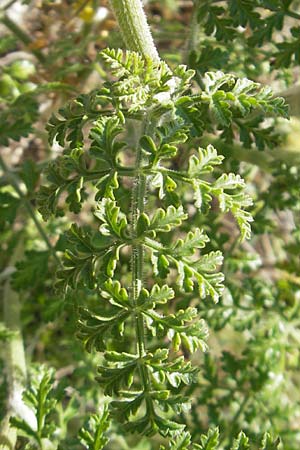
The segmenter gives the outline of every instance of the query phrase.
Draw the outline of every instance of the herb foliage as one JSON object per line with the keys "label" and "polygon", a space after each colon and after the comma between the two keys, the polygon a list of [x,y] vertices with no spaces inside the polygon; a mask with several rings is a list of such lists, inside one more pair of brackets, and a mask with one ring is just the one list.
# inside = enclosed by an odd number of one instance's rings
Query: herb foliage
{"label": "herb foliage", "polygon": [[[281,236],[276,215],[285,218],[287,207],[294,220],[299,216],[299,181],[297,164],[273,155],[268,149],[277,147],[283,138],[281,127],[288,115],[287,103],[258,81],[263,73],[261,55],[265,52],[270,58],[272,71],[297,64],[297,26],[291,28],[290,40],[277,43],[278,31],[285,30],[287,20],[297,19],[296,2],[218,2],[195,2],[194,15],[203,37],[199,45],[190,49],[187,66],[154,61],[135,52],[111,48],[103,49],[97,62],[105,75],[101,86],[74,98],[74,77],[82,80],[94,67],[81,63],[94,34],[84,35],[80,46],[74,50],[77,32],[56,45],[38,61],[52,72],[52,78],[25,93],[26,83],[15,67],[8,67],[1,78],[11,83],[3,98],[1,142],[4,146],[29,136],[39,124],[39,102],[47,96],[63,96],[62,106],[50,118],[46,126],[49,148],[60,146],[59,155],[40,165],[30,159],[10,170],[2,160],[1,203],[0,227],[4,237],[0,242],[7,266],[16,242],[26,237],[26,247],[11,276],[11,288],[23,301],[23,321],[28,341],[42,338],[42,347],[49,348],[48,363],[58,369],[56,379],[51,369],[30,370],[29,385],[23,396],[31,421],[15,410],[9,421],[18,432],[18,448],[59,449],[145,448],[176,449],[297,449],[299,438],[292,425],[298,406],[290,401],[289,391],[295,392],[299,303],[298,259],[299,229],[295,227],[289,240]],[[279,255],[270,273],[258,247],[268,232]],[[71,364],[72,394],[65,390],[67,381],[59,378],[59,367]],[[251,174],[251,153],[266,178],[266,185]],[[6,324],[0,328],[0,337],[6,344],[16,335]],[[15,234],[24,211],[28,217],[24,233]],[[226,334],[241,347],[223,345]],[[36,336],[31,328],[38,318],[42,324]],[[17,44],[8,37],[2,44],[8,49]],[[65,57],[81,62],[63,65]],[[2,385],[0,399],[7,394],[8,386]],[[244,68],[238,59],[243,44]],[[278,70],[278,77],[287,80],[287,72]],[[53,347],[56,339],[60,339],[62,350]],[[214,353],[214,338],[221,351]]]}

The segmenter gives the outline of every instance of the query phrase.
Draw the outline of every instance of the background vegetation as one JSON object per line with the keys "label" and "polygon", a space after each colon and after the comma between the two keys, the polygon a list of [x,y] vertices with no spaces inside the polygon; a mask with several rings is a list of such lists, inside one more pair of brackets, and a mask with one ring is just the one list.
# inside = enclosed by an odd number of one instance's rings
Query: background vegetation
{"label": "background vegetation", "polygon": [[[0,167],[0,276],[2,304],[0,331],[0,418],[2,422],[0,448],[33,449],[155,449],[159,448],[246,449],[271,449],[298,450],[300,442],[299,345],[300,340],[299,213],[299,121],[300,1],[234,0],[225,2],[208,0],[167,0],[145,2],[147,17],[161,58],[175,71],[182,62],[195,71],[189,94],[194,102],[182,112],[183,127],[189,124],[188,139],[176,136],[175,144],[180,150],[171,155],[168,170],[180,171],[195,148],[213,145],[221,156],[215,177],[234,172],[245,179],[246,192],[239,201],[253,216],[251,239],[241,242],[238,224],[246,238],[249,233],[248,220],[226,207],[220,212],[214,191],[211,208],[195,209],[191,193],[179,183],[175,189],[171,177],[162,187],[157,180],[155,188],[165,189],[165,205],[182,206],[190,214],[179,233],[166,228],[160,239],[165,246],[195,228],[202,228],[210,239],[205,251],[223,253],[224,290],[217,304],[220,292],[208,292],[205,300],[199,300],[198,290],[175,287],[176,299],[170,310],[174,315],[190,306],[196,307],[198,320],[204,320],[202,351],[187,345],[180,350],[183,361],[201,369],[190,383],[168,379],[168,388],[174,396],[178,389],[191,400],[191,408],[168,412],[167,417],[187,427],[189,433],[166,437],[156,433],[149,437],[125,432],[119,418],[109,421],[104,388],[95,380],[98,366],[104,364],[102,355],[86,343],[84,326],[90,324],[82,311],[83,306],[93,311],[97,299],[93,291],[92,268],[79,267],[72,280],[63,275],[64,252],[73,252],[75,269],[83,251],[74,237],[80,227],[100,228],[92,213],[94,185],[84,192],[80,181],[72,177],[82,162],[78,153],[70,155],[72,143],[82,141],[86,150],[89,130],[82,127],[84,121],[97,119],[102,100],[97,104],[100,86],[119,77],[120,73],[112,74],[100,52],[106,48],[126,48],[110,6],[107,1],[34,1],[1,1],[0,12]],[[289,103],[290,121],[283,102],[274,100],[272,95],[259,97],[260,85],[242,85],[243,103],[238,94],[232,98],[237,79],[245,77],[272,89]],[[119,204],[128,212],[132,185],[125,181],[115,195]],[[129,327],[124,339],[110,349],[126,353],[135,335],[134,327]],[[131,268],[128,254],[124,252],[119,280],[126,281]],[[148,212],[163,206],[163,200],[151,195],[148,200]],[[129,120],[126,124],[127,140],[134,139],[136,131]],[[146,335],[153,347],[157,346],[150,324]],[[135,114],[143,100],[129,98]],[[130,166],[134,155],[129,152],[123,156],[123,163]],[[97,186],[101,200],[107,179]],[[157,94],[153,89],[147,98],[149,105]],[[161,259],[159,276],[164,279],[164,263]],[[57,204],[57,187],[64,191]],[[115,104],[113,108],[124,113],[125,107]],[[149,150],[149,142],[144,142],[144,149]],[[144,273],[150,272],[150,262]]]}

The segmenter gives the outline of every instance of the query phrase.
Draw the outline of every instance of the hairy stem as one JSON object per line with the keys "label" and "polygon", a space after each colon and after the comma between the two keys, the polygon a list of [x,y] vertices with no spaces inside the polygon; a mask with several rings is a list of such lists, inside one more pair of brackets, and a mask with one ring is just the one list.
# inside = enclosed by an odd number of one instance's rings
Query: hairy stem
{"label": "hairy stem", "polygon": [[188,59],[190,52],[199,50],[198,49],[200,40],[200,26],[199,26],[197,17],[199,5],[199,0],[194,0],[194,7],[191,20],[191,25],[189,37],[187,45],[187,52],[186,59]]}
{"label": "hairy stem", "polygon": [[138,52],[145,57],[150,57],[155,61],[159,62],[160,59],[152,37],[142,5],[141,0],[111,0],[111,4],[118,22],[127,49]]}
{"label": "hairy stem", "polygon": [[[147,181],[146,176],[140,171],[145,162],[142,149],[138,140],[137,142],[135,168],[136,174],[133,187],[131,206],[132,219],[131,228],[132,238],[134,242],[137,238],[137,225],[139,216],[144,212],[146,197],[146,185]],[[136,307],[143,284],[144,245],[143,243],[139,243],[133,242],[132,249],[131,263],[132,275],[132,290],[133,302]],[[135,322],[137,345],[137,350],[139,358],[141,359],[146,355],[145,346],[144,321],[141,312],[136,312]],[[140,374],[143,388],[146,393],[149,389],[150,382],[148,372],[144,364],[141,361],[140,368]],[[141,128],[143,129],[147,128],[147,124]]]}
{"label": "hairy stem", "polygon": [[[155,61],[159,63],[160,59],[152,37],[142,5],[141,0],[111,0],[111,4],[117,19],[127,49],[138,52],[145,57],[150,57]],[[132,239],[135,240],[137,236],[137,223],[139,216],[143,213],[146,197],[146,189],[147,177],[141,170],[145,162],[142,150],[138,138],[137,142],[134,185],[133,187],[131,207],[132,215]],[[132,248],[131,266],[132,268],[132,289],[133,301],[136,306],[143,284],[143,275],[144,247],[142,243],[133,243]],[[137,350],[140,360],[144,357],[146,352],[145,347],[144,322],[141,313],[137,313],[135,320],[135,324],[137,339]],[[141,361],[140,368],[140,375],[144,392],[148,392],[150,385],[149,374],[145,366]],[[147,131],[150,120],[147,114],[142,129],[143,132]],[[152,412],[152,404],[149,399],[147,403],[148,412]]]}

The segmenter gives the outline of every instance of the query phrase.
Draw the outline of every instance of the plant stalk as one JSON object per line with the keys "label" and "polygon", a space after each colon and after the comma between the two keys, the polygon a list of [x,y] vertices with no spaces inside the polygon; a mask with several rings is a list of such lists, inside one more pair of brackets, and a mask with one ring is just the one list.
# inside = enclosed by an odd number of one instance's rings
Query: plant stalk
{"label": "plant stalk", "polygon": [[[147,181],[146,176],[142,173],[141,169],[144,163],[143,151],[139,143],[139,138],[137,141],[135,168],[136,174],[133,187],[131,206],[131,212],[132,216],[131,227],[132,238],[134,242],[137,238],[137,224],[139,216],[144,212],[146,196],[146,185]],[[138,299],[143,285],[144,246],[143,243],[137,243],[133,242],[131,260],[132,280],[132,294],[134,306],[137,306]],[[137,311],[135,318],[136,338],[138,355],[141,360],[146,355],[145,346],[144,321],[141,313]],[[146,368],[141,361],[140,368],[140,373],[144,391],[147,392],[150,384],[149,376]],[[148,127],[143,125],[142,129],[147,128]]]}
{"label": "plant stalk", "polygon": [[31,52],[37,59],[40,63],[45,63],[45,57],[42,53],[42,52],[37,49],[33,48],[33,42],[32,38],[13,21],[8,17],[8,15],[0,12],[0,22],[14,34]]}
{"label": "plant stalk", "polygon": [[197,51],[199,47],[200,37],[200,26],[199,26],[197,17],[199,4],[199,0],[194,0],[194,7],[191,20],[191,25],[190,32],[187,45],[186,58],[184,59],[188,60],[189,54],[193,51]]}
{"label": "plant stalk", "polygon": [[117,19],[119,27],[127,49],[140,53],[143,57],[149,57],[158,63],[160,60],[159,55],[154,43],[151,33],[142,4],[141,0],[111,0],[111,5]]}
{"label": "plant stalk", "polygon": [[[25,385],[27,374],[24,347],[21,330],[19,294],[12,289],[9,277],[4,284],[3,293],[3,308],[4,324],[8,331],[12,332],[12,335],[5,344],[5,357],[6,373],[8,384],[8,389],[7,412],[1,424],[0,431],[0,450],[12,450],[15,448],[17,437],[16,429],[11,427],[9,421],[10,417],[16,414],[24,419],[28,418],[33,419],[29,415],[28,407],[23,403],[22,394]],[[23,242],[22,237],[15,248],[14,252],[10,261],[10,265],[14,265],[23,256]]]}
{"label": "plant stalk", "polygon": [[[159,55],[154,43],[142,4],[141,0],[111,0],[111,4],[119,25],[127,49],[137,52],[144,57],[149,57],[156,62],[160,61]],[[131,208],[132,216],[131,230],[133,241],[137,236],[137,223],[139,216],[143,213],[146,197],[146,193],[147,175],[143,174],[142,168],[145,163],[142,149],[138,138],[136,148],[135,175],[132,196]],[[142,288],[143,280],[144,245],[140,243],[134,243],[132,246],[131,267],[132,271],[132,290],[133,302],[136,306]],[[137,339],[137,350],[140,360],[146,355],[145,347],[144,321],[141,313],[137,313],[135,319],[135,324]],[[150,386],[149,374],[145,366],[141,361],[140,368],[140,374],[144,391],[147,392]],[[147,114],[142,127],[143,132],[147,131],[150,120]],[[147,400],[147,405],[148,411],[152,413],[153,406],[151,402]]]}

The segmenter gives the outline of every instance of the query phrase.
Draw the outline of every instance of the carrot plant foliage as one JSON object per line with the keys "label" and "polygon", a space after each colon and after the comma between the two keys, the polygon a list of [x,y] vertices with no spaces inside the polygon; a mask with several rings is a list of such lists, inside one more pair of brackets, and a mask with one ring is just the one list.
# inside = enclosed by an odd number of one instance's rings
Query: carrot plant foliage
{"label": "carrot plant foliage", "polygon": [[[290,369],[297,369],[300,306],[297,250],[300,238],[294,219],[299,212],[299,164],[274,156],[269,149],[279,145],[288,116],[287,101],[260,82],[256,72],[229,58],[243,46],[250,66],[273,33],[283,30],[285,18],[297,19],[290,6],[299,2],[259,1],[195,2],[193,16],[195,31],[200,27],[204,38],[187,53],[187,65],[170,63],[113,45],[101,51],[97,63],[103,80],[90,92],[74,94],[68,74],[27,91],[3,96],[5,105],[0,113],[4,123],[0,141],[6,147],[14,140],[24,139],[33,131],[39,115],[38,98],[56,92],[66,96],[45,124],[49,148],[59,149],[42,163],[29,158],[11,170],[1,157],[0,216],[1,244],[8,270],[3,267],[4,325],[0,327],[0,341],[21,346],[18,314],[12,324],[7,316],[11,299],[22,303],[22,319],[30,368],[29,382],[25,368],[21,379],[8,376],[15,371],[8,361],[6,376],[3,368],[0,404],[7,398],[0,436],[0,448],[76,450],[126,449],[195,450],[297,450],[300,440],[295,424],[298,409],[288,396],[297,390]],[[298,61],[294,42],[272,42],[268,48],[276,69]],[[267,235],[275,235],[274,253],[279,252],[278,260],[263,261],[262,250]],[[60,60],[56,48],[37,57],[45,69]],[[281,237],[277,217],[293,221],[293,233],[286,241]],[[10,442],[5,427],[14,430],[16,447],[4,447]],[[19,226],[24,211],[29,218],[23,228]],[[295,26],[291,32],[294,40],[299,38]],[[66,44],[72,61],[74,49]],[[1,371],[7,359],[1,355]],[[87,5],[78,10],[82,18]]]}
{"label": "carrot plant foliage", "polygon": [[[251,215],[246,209],[252,202],[241,177],[232,173],[215,173],[223,158],[211,144],[205,150],[194,145],[193,132],[199,134],[216,126],[230,126],[236,119],[257,110],[267,110],[273,114],[286,115],[284,100],[273,97],[271,92],[246,79],[238,79],[220,72],[207,74],[204,80],[206,89],[201,93],[192,94],[190,82],[194,72],[181,65],[172,72],[163,62],[157,64],[132,52],[104,50],[102,56],[116,79],[91,94],[73,101],[75,108],[70,105],[60,111],[60,116],[53,116],[48,126],[51,142],[56,138],[66,148],[63,154],[51,163],[46,170],[47,185],[42,186],[38,195],[39,209],[44,218],[60,213],[61,207],[78,214],[88,199],[88,209],[97,221],[94,229],[73,224],[65,235],[66,247],[62,270],[58,271],[58,287],[64,291],[85,288],[96,292],[97,301],[90,305],[80,305],[78,312],[78,336],[88,352],[97,351],[103,353],[103,362],[98,368],[97,380],[105,395],[112,397],[110,407],[112,416],[124,424],[126,430],[151,435],[157,432],[166,435],[182,430],[186,426],[172,418],[187,408],[190,400],[185,394],[184,387],[193,384],[199,368],[184,359],[182,352],[192,353],[206,349],[207,326],[199,314],[197,304],[209,297],[217,303],[224,288],[224,276],[219,270],[223,260],[221,250],[210,251],[206,248],[210,238],[202,228],[194,227],[186,231],[185,223],[189,219],[188,206],[177,193],[178,184],[190,198],[189,204],[201,212],[210,209],[213,196],[218,199],[221,212],[231,212],[239,226],[242,239],[250,237]],[[173,305],[177,291],[188,293],[198,291],[198,303],[174,310]],[[187,140],[191,148],[190,155],[181,170],[170,169],[170,163]],[[127,164],[126,152],[134,153],[135,165]],[[90,121],[91,126],[85,142],[83,129]],[[135,338],[131,345],[126,344],[133,334]],[[121,267],[128,258],[124,272]],[[65,192],[65,202],[59,202]]]}

